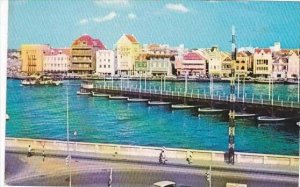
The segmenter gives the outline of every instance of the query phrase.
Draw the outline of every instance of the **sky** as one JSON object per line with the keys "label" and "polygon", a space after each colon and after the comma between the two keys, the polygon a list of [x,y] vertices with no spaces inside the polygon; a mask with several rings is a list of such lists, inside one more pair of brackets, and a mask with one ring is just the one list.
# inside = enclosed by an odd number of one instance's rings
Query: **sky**
{"label": "sky", "polygon": [[70,47],[74,40],[84,34],[88,34],[95,38],[100,39],[108,49],[112,49],[119,38],[125,33],[133,34],[141,44],[158,43],[169,44],[174,47],[183,44],[189,48],[207,48],[217,44],[222,50],[230,51],[231,28],[233,24],[236,28],[237,42],[238,47],[270,47],[278,40],[281,44],[282,48],[300,48],[300,2],[265,2],[249,1],[233,2],[227,1],[167,0],[111,0],[107,1],[103,0],[9,0],[9,26],[8,47],[12,49],[16,49],[20,48],[21,44],[30,43],[38,43],[49,44],[53,47]]}

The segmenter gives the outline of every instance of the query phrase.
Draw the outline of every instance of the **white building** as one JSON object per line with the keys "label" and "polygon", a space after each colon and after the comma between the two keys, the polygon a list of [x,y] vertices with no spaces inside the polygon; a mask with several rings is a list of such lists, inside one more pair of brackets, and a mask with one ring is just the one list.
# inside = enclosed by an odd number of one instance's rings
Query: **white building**
{"label": "white building", "polygon": [[107,75],[111,76],[115,75],[116,69],[117,67],[115,54],[113,50],[99,50],[97,51],[96,52],[96,73],[100,75]]}
{"label": "white building", "polygon": [[56,49],[52,48],[44,54],[43,59],[43,68],[44,72],[53,73],[67,73],[70,68],[70,49],[66,48],[62,49]]}
{"label": "white building", "polygon": [[299,77],[299,73],[300,59],[299,50],[291,50],[288,57],[288,63],[287,78],[292,79],[290,78],[295,78]]}

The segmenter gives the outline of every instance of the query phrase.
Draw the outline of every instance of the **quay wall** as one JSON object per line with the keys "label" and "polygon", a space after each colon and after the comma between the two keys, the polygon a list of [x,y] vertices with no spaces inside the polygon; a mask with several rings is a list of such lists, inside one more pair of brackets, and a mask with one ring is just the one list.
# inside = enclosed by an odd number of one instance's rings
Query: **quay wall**
{"label": "quay wall", "polygon": [[[102,155],[106,154],[111,155],[120,155],[128,157],[130,160],[130,156],[143,157],[153,158],[156,162],[161,151],[161,147],[135,146],[129,145],[107,144],[96,143],[78,142],[70,142],[69,147],[71,151],[78,153],[90,153]],[[289,166],[294,167],[299,165],[299,157],[295,156],[278,155],[235,152],[235,163],[253,164],[274,165],[278,165]],[[50,140],[36,139],[14,138],[10,138],[6,137],[6,148],[18,148],[27,152],[28,146],[29,145],[38,152],[43,150],[60,151],[67,151],[67,141]],[[201,161],[202,160],[209,161],[226,162],[225,152],[219,151],[199,150],[185,149],[165,148],[168,160],[177,159],[186,160],[188,150],[192,153],[192,159]]]}

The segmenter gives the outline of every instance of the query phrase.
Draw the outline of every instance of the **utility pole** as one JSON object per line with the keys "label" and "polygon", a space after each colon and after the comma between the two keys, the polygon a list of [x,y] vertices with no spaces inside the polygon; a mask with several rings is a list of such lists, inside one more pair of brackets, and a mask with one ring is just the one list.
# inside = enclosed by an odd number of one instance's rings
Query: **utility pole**
{"label": "utility pole", "polygon": [[229,103],[230,101],[229,120],[229,127],[228,125],[229,131],[228,129],[229,134],[228,151],[229,162],[230,164],[234,164],[234,148],[235,144],[234,140],[235,132],[235,99],[236,101],[235,94],[235,67],[234,65],[236,61],[236,55],[237,51],[235,41],[235,29],[233,25],[232,28],[232,55],[232,63],[231,72],[230,91],[230,98]]}
{"label": "utility pole", "polygon": [[208,181],[209,187],[211,187],[211,166],[210,164],[209,170],[205,173],[206,175],[206,180]]}

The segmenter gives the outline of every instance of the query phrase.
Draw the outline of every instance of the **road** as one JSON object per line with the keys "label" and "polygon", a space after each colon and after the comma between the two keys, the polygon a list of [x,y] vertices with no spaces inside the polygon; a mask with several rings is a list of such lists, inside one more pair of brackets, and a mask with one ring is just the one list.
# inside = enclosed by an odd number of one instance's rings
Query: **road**
{"label": "road", "polygon": [[[155,182],[162,180],[168,180],[175,181],[176,183],[194,187],[204,187],[208,186],[205,173],[207,169],[202,169],[191,167],[181,167],[170,165],[164,165],[145,163],[135,163],[123,161],[108,161],[92,159],[73,158],[71,162],[71,170],[72,186],[107,186],[110,170],[112,168],[113,187],[135,187],[150,186]],[[35,186],[68,186],[68,166],[66,166],[64,157],[46,157],[44,163],[41,156],[33,156],[28,158],[25,154],[11,153],[6,152],[6,183],[10,185]],[[297,187],[298,180],[298,176],[249,172],[221,170],[216,170],[212,169],[212,187],[221,187],[225,186],[227,182],[244,183],[251,187]]]}

